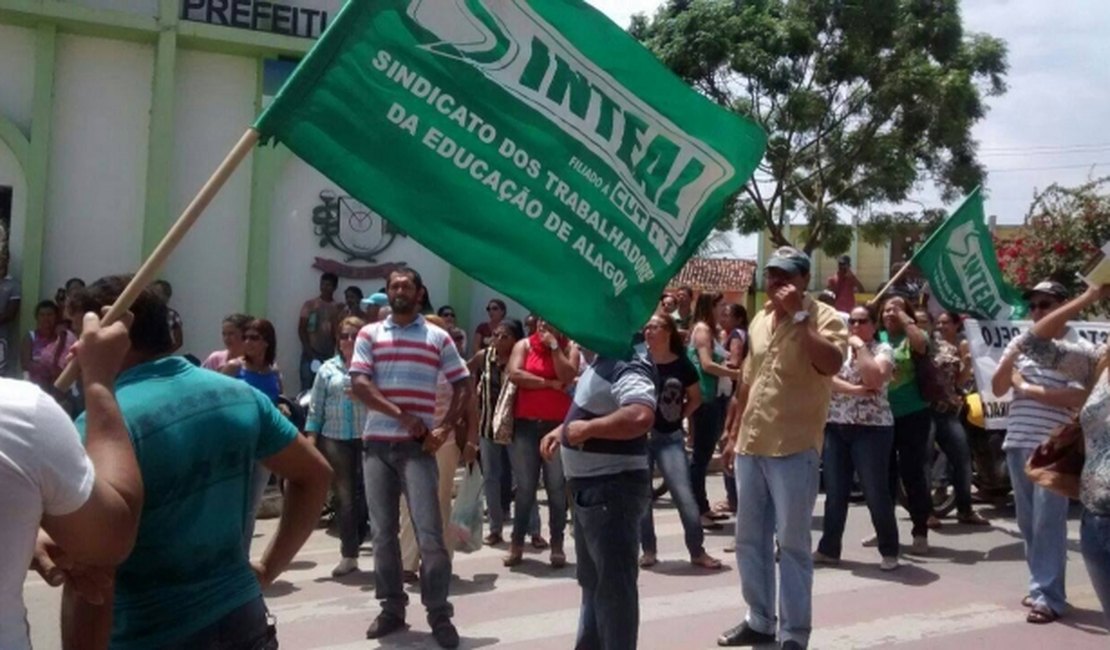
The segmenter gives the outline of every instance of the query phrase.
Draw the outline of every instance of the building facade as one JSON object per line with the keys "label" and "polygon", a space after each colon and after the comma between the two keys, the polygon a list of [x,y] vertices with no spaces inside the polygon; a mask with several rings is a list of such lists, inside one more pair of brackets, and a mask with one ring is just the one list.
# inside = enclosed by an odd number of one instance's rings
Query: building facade
{"label": "building facade", "polygon": [[[104,274],[134,272],[338,11],[342,0],[0,0],[0,185],[10,219],[12,272],[22,283],[21,330],[32,327],[34,303],[51,296],[70,276],[91,280]],[[289,380],[295,378],[299,349],[296,327],[300,303],[316,295],[321,269],[340,269],[340,291],[355,284],[368,294],[382,287],[386,271],[403,262],[422,272],[434,305],[451,303],[470,329],[484,318],[486,300],[494,294],[385,223],[283,147],[258,147],[235,173],[172,258],[162,276],[174,285],[173,301],[185,322],[185,351],[201,356],[220,347],[220,320],[228,313],[243,311],[273,320],[279,335],[278,358]],[[509,305],[512,317],[525,316],[520,305]]]}

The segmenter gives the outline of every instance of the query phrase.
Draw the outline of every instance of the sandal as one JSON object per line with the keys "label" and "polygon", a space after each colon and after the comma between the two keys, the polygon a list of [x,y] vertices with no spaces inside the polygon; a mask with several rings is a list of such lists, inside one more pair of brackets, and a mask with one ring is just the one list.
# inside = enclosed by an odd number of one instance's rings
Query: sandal
{"label": "sandal", "polygon": [[503,565],[506,567],[513,567],[521,564],[523,557],[523,550],[520,546],[511,545],[510,547],[509,554],[503,558]]}
{"label": "sandal", "polygon": [[723,566],[721,561],[708,555],[709,554],[703,552],[699,557],[691,558],[690,562],[694,565],[703,568],[713,570],[720,570]]}
{"label": "sandal", "polygon": [[1033,606],[1026,619],[1028,623],[1041,625],[1054,622],[1059,619],[1059,615],[1049,607],[1040,605]]}
{"label": "sandal", "polygon": [[1034,605],[1034,601],[1032,597],[1027,595],[1021,601],[1021,605],[1026,608],[1032,608]]}
{"label": "sandal", "polygon": [[640,557],[639,564],[639,568],[649,568],[657,564],[657,557],[655,553],[646,552]]}

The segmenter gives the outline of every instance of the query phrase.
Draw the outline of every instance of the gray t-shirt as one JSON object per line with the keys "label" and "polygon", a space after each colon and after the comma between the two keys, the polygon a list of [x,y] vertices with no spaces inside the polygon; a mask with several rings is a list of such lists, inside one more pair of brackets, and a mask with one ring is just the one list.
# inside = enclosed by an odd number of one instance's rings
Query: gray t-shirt
{"label": "gray t-shirt", "polygon": [[[566,421],[590,420],[606,416],[625,406],[640,404],[656,410],[655,372],[651,362],[639,356],[630,361],[601,358],[596,359],[581,376]],[[561,455],[565,474],[568,478],[583,478],[617,474],[622,472],[648,469],[647,444],[647,432],[642,436],[629,440],[589,440],[579,448],[563,447]]]}
{"label": "gray t-shirt", "polygon": [[[0,322],[0,376],[4,375],[14,364],[16,356],[16,349],[10,338],[11,324]],[[19,284],[10,276],[0,279],[0,313],[6,311],[10,302],[20,300],[20,291]]]}

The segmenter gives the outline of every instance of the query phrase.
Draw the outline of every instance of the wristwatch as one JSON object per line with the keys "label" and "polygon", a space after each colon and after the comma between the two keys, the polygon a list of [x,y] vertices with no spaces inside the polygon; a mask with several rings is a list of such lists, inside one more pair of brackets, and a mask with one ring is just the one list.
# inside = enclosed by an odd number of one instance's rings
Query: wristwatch
{"label": "wristwatch", "polygon": [[808,311],[802,310],[794,313],[792,319],[795,324],[801,324],[809,318],[810,314]]}
{"label": "wristwatch", "polygon": [[559,345],[557,341],[553,341],[549,343],[548,342],[548,346],[551,351],[556,351],[559,347]]}

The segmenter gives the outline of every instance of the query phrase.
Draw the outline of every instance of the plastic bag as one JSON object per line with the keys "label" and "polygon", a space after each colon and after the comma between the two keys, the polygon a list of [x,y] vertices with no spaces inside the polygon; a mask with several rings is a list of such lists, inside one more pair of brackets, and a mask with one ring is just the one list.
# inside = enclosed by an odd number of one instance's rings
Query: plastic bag
{"label": "plastic bag", "polygon": [[465,469],[462,481],[457,492],[451,516],[450,529],[456,552],[471,553],[481,549],[483,544],[482,525],[483,516],[481,504],[483,477],[479,464],[475,462]]}

